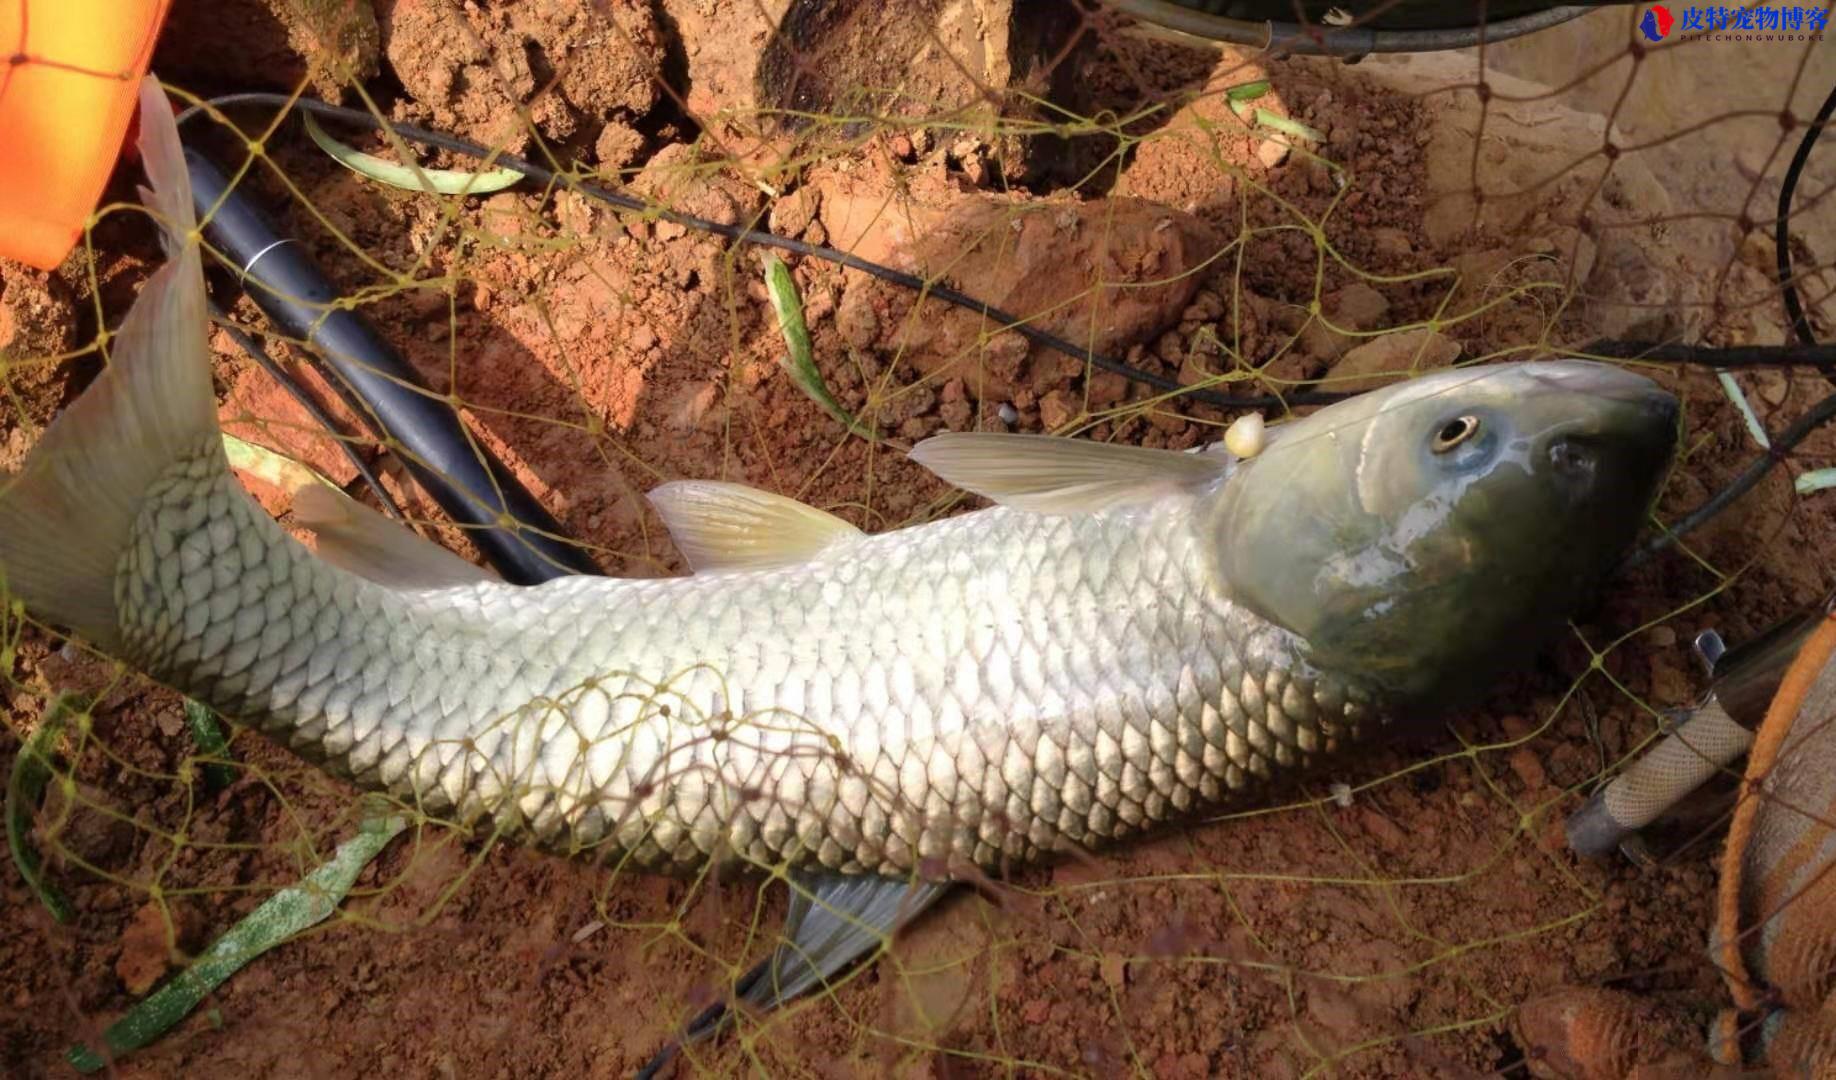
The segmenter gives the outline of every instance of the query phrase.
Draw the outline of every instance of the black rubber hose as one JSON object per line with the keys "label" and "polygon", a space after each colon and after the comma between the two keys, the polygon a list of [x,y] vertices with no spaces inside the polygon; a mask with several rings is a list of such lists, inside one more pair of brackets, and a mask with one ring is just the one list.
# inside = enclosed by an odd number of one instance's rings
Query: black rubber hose
{"label": "black rubber hose", "polygon": [[[1836,112],[1836,86],[1833,86],[1797,148],[1782,181],[1775,230],[1777,273],[1789,321],[1800,344],[1808,346],[1815,344],[1815,338],[1797,288],[1790,242],[1789,225],[1796,188],[1805,166],[1820,136]],[[1824,367],[1824,374],[1836,383],[1836,363]]]}
{"label": "black rubber hose", "polygon": [[1183,0],[1106,0],[1107,4],[1131,16],[1193,36],[1267,50],[1274,55],[1328,55],[1355,58],[1374,53],[1408,53],[1450,50],[1503,41],[1549,28],[1575,18],[1604,3],[1561,6],[1531,4],[1532,11],[1497,21],[1483,20],[1478,5],[1466,5],[1462,24],[1430,28],[1381,29],[1378,16],[1369,23],[1343,26],[1293,22],[1294,6],[1283,3],[1285,21],[1271,21],[1270,5],[1249,5],[1262,9],[1255,18],[1229,18],[1205,13],[1203,4]]}
{"label": "black rubber hose", "polygon": [[[1754,459],[1732,482],[1694,512],[1637,551],[1625,563],[1633,566],[1675,543],[1681,537],[1716,516],[1759,483],[1786,455],[1822,424],[1836,418],[1836,392],[1816,402],[1807,413],[1778,436],[1769,439],[1766,451]],[[1815,119],[1808,125],[1783,178],[1775,236],[1779,284],[1789,319],[1802,349],[1811,351],[1828,350],[1829,346],[1818,346],[1798,293],[1789,241],[1793,194],[1811,153],[1836,110],[1836,86],[1832,88]],[[1826,379],[1836,384],[1836,366],[1825,360],[1816,363]]]}
{"label": "black rubber hose", "polygon": [[470,436],[446,399],[427,390],[411,367],[359,313],[339,304],[339,294],[296,241],[282,237],[245,196],[230,188],[221,171],[196,151],[186,150],[193,193],[208,242],[235,263],[243,289],[285,336],[311,343],[333,377],[328,380],[382,440],[402,448],[401,457],[418,482],[469,536],[504,579],[517,584],[534,584],[568,574],[599,574],[599,569],[582,549],[564,540],[562,528],[494,455]]}

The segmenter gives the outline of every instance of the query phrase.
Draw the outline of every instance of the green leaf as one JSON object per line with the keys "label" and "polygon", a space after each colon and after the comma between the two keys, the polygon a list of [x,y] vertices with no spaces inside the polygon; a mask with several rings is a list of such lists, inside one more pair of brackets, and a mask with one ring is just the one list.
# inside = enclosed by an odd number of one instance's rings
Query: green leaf
{"label": "green leaf", "polygon": [[247,472],[268,483],[287,491],[296,491],[315,482],[337,489],[335,485],[311,468],[269,449],[245,441],[226,432],[220,436],[231,468]]}
{"label": "green leaf", "polygon": [[363,176],[394,187],[417,191],[429,191],[446,195],[484,194],[508,188],[523,179],[523,174],[505,167],[483,172],[468,172],[401,165],[357,150],[342,143],[325,133],[310,113],[303,113],[306,132],[318,146],[336,160]]}
{"label": "green leaf", "polygon": [[312,872],[299,884],[279,891],[215,942],[199,959],[131,1009],[104,1032],[106,1056],[80,1044],[68,1052],[65,1059],[82,1073],[99,1071],[113,1059],[148,1044],[187,1016],[208,994],[249,961],[331,916],[362,870],[407,824],[401,815],[366,820],[356,835],[341,845],[330,860]]}
{"label": "green leaf", "polygon": [[1271,88],[1271,83],[1267,80],[1259,80],[1227,88],[1225,92],[1226,99],[1234,104],[1254,100],[1267,94]]}

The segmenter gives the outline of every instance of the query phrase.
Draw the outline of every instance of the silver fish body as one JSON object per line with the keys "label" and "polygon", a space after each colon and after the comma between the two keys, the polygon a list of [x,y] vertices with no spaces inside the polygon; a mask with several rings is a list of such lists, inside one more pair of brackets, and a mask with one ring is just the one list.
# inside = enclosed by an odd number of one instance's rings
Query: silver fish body
{"label": "silver fish body", "polygon": [[[326,487],[295,493],[294,516],[318,534],[310,552],[256,506],[228,468],[209,371],[202,264],[182,145],[156,79],[142,84],[140,146],[171,259],[152,274],[112,341],[109,367],[53,422],[0,494],[0,583],[30,611],[345,775],[444,817],[495,826],[551,850],[664,871],[739,860],[792,871],[785,943],[734,985],[734,999],[762,1009],[805,992],[869,951],[969,871],[1102,844],[1253,790],[1388,725],[1475,693],[1555,631],[1626,550],[1656,497],[1674,453],[1677,401],[1648,380],[1605,365],[1566,361],[1493,365],[1417,376],[1271,428],[1242,458],[986,432],[938,435],[913,448],[911,459],[995,507],[872,537],[815,508],[739,485],[680,481],[648,493],[695,573],[668,579],[564,578],[531,588],[509,586]],[[706,1038],[727,1023],[724,1003],[692,1020],[682,1038]]]}
{"label": "silver fish body", "polygon": [[1091,515],[1055,516],[999,507],[857,540],[840,552],[793,566],[656,579],[565,578],[527,589],[490,581],[422,591],[390,589],[324,563],[286,535],[239,487],[214,444],[172,467],[150,491],[115,581],[126,660],[269,734],[327,768],[437,812],[491,818],[549,849],[657,869],[691,867],[713,858],[907,876],[923,864],[992,866],[1070,847],[1094,847],[1220,800],[1333,751],[1382,716],[1366,687],[1312,669],[1292,634],[1230,602],[1215,580],[1188,494]]}
{"label": "silver fish body", "polygon": [[202,266],[183,153],[156,81],[143,85],[142,152],[171,259],[151,276],[116,335],[109,368],[53,423],[0,495],[0,575],[30,610],[360,782],[467,821],[492,820],[551,849],[662,869],[733,859],[883,876],[1005,862],[1116,839],[1306,766],[1401,712],[1442,704],[1521,659],[1616,561],[1644,519],[1671,460],[1678,403],[1648,380],[1599,363],[1522,363],[1437,372],[1359,396],[1271,430],[1251,458],[1103,445],[1075,439],[972,433],[926,439],[911,456],[946,480],[994,500],[994,508],[871,537],[818,509],[737,485],[674,483],[650,494],[697,573],[664,580],[573,578],[514,588],[325,488],[298,493],[295,513],[316,502],[317,554],[290,538],[238,485],[223,450],[209,371]]}

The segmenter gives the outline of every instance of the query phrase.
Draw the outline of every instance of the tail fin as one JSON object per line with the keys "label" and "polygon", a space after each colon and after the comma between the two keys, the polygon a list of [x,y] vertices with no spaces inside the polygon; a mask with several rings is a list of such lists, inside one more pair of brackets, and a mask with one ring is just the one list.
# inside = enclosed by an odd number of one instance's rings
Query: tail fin
{"label": "tail fin", "polygon": [[150,485],[174,462],[195,450],[219,430],[206,341],[207,313],[198,234],[187,170],[172,111],[156,78],[147,76],[140,89],[140,153],[152,189],[141,189],[142,198],[161,223],[168,261],[148,279],[112,341],[106,369],[82,395],[48,426],[16,478],[0,478],[0,589],[22,601],[35,616],[66,627],[104,650],[116,646],[118,635],[114,596],[115,570]]}

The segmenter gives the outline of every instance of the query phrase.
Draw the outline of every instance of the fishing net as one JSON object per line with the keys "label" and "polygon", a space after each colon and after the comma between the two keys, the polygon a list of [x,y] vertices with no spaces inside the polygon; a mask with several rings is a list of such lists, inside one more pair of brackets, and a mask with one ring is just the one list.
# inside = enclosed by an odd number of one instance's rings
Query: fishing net
{"label": "fishing net", "polygon": [[[1654,374],[1686,402],[1679,460],[1646,537],[1663,538],[1759,462],[1761,479],[1618,577],[1548,654],[1526,657],[1480,706],[1429,726],[1419,737],[1380,743],[1263,801],[1114,849],[1011,872],[954,894],[891,940],[876,960],[717,1041],[688,1048],[681,1075],[1619,1076],[1638,1061],[1705,1062],[1708,1022],[1727,1004],[1724,965],[1710,952],[1720,853],[1738,786],[1739,762],[1646,832],[1640,860],[1579,861],[1566,847],[1563,822],[1693,705],[1706,683],[1687,645],[1702,628],[1738,641],[1828,593],[1830,392],[1810,345],[1836,340],[1836,152],[1828,143],[1792,165],[1836,78],[1826,5],[1634,6],[1571,13],[1509,40],[1485,38],[1483,20],[1392,5],[1398,39],[1355,38],[1357,56],[1276,56],[1241,37],[1270,14],[1180,7],[1185,33],[1151,20],[1178,6],[1000,1],[916,4],[527,1],[178,3],[154,55],[183,107],[248,91],[308,96],[383,118],[394,132],[321,115],[321,135],[400,167],[395,186],[350,170],[318,145],[299,116],[265,101],[210,106],[185,122],[186,138],[325,275],[406,364],[429,400],[451,404],[481,450],[552,516],[559,545],[611,575],[658,576],[684,569],[643,492],[678,478],[739,480],[831,510],[873,532],[977,505],[905,460],[904,448],[940,430],[1024,430],[1181,449],[1220,438],[1251,407],[1274,422],[1324,396],[1456,363],[1604,355]],[[21,852],[0,873],[0,1063],[8,1075],[47,1076],[149,993],[197,977],[221,935],[392,814],[406,828],[355,875],[330,917],[247,962],[162,1037],[120,1059],[123,1074],[629,1075],[775,942],[787,906],[782,874],[706,875],[681,881],[529,852],[401,805],[379,809],[256,735],[0,606],[1,767],[15,777]],[[483,533],[457,524],[413,472],[430,464],[399,438],[380,435],[324,354],[212,268],[221,417],[250,490],[299,535],[289,485],[300,467],[481,561]],[[104,365],[111,328],[160,256],[129,165],[121,168],[75,251],[55,272],[0,264],[0,464],[13,470],[46,424]],[[1280,38],[1294,53],[1385,23],[1387,6],[1286,10]],[[792,362],[766,287],[768,254],[786,261],[808,326],[811,365]],[[400,136],[403,125],[443,132],[549,170],[549,177],[487,192],[500,164]],[[1824,954],[1793,979],[1826,993]],[[758,229],[794,243],[772,247],[732,235]],[[589,185],[637,199],[638,209],[597,198]]]}

